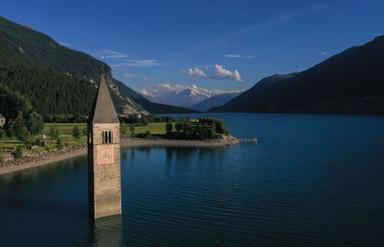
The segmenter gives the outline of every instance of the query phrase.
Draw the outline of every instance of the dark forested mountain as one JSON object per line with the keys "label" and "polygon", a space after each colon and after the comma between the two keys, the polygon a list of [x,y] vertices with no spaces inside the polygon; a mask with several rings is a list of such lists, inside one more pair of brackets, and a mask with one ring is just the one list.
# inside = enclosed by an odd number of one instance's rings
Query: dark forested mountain
{"label": "dark forested mountain", "polygon": [[19,92],[31,101],[32,105],[43,115],[52,114],[72,114],[87,115],[94,99],[102,68],[109,78],[109,88],[118,113],[133,113],[145,110],[156,113],[189,112],[188,109],[152,103],[122,83],[112,79],[110,67],[85,53],[72,50],[62,46],[45,34],[33,30],[25,26],[14,23],[0,16],[0,82],[12,89]]}
{"label": "dark forested mountain", "polygon": [[278,75],[266,78],[257,83],[251,88],[222,106],[209,110],[216,112],[291,112],[314,113],[340,113],[363,114],[384,114],[384,36],[380,36],[365,45],[350,48],[330,58],[319,64],[300,73],[288,75],[288,78]]}
{"label": "dark forested mountain", "polygon": [[193,109],[195,109],[201,111],[206,111],[213,107],[215,107],[220,106],[226,103],[233,98],[239,95],[241,93],[239,92],[234,92],[230,93],[224,93],[215,95],[209,98],[199,102],[191,107]]}

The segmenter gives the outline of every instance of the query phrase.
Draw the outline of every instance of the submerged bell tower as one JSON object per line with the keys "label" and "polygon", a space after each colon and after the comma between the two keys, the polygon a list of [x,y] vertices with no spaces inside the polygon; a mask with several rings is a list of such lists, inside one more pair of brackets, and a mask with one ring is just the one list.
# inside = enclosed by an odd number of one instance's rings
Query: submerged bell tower
{"label": "submerged bell tower", "polygon": [[120,155],[120,140],[119,121],[107,85],[106,76],[102,74],[97,94],[88,119],[88,176],[89,198],[89,208],[91,220],[103,217],[114,215],[121,214],[121,178]]}

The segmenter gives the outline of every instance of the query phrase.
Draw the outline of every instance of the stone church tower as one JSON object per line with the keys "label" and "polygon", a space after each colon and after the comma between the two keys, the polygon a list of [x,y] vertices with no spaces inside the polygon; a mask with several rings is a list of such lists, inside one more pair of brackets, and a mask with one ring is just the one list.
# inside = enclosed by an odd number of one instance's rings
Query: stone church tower
{"label": "stone church tower", "polygon": [[91,110],[88,121],[88,169],[89,191],[89,206],[91,219],[95,219],[112,215],[121,214],[121,190],[120,145],[120,141],[119,120],[109,93],[105,75],[102,75],[96,98]]}

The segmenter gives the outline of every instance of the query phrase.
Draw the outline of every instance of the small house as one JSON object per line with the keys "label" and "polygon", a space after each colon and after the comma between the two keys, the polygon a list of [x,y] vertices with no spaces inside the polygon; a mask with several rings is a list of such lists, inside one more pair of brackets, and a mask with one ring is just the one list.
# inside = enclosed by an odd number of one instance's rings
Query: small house
{"label": "small house", "polygon": [[3,127],[5,125],[6,119],[0,112],[0,127]]}

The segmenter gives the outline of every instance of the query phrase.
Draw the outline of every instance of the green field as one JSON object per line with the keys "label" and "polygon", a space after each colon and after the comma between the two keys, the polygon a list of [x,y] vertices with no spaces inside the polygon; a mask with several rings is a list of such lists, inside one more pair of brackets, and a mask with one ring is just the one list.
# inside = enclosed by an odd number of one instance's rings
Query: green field
{"label": "green field", "polygon": [[[76,147],[85,145],[87,140],[87,123],[45,123],[42,133],[30,139],[28,143],[26,144],[16,139],[5,136],[5,133],[0,139],[0,152],[9,156],[14,151],[17,146],[20,146],[25,152],[30,153],[38,152],[46,150],[54,150],[69,147]],[[166,125],[165,121],[160,123],[150,123],[146,125],[134,124],[133,125],[127,124],[120,125],[121,135],[124,138],[131,138],[132,136],[131,127],[134,126],[133,136],[141,138],[150,138],[153,136],[164,136],[166,133]],[[208,138],[217,138],[218,134],[212,132],[212,128],[205,123],[201,124],[196,120],[189,120],[189,132],[182,131],[181,133],[192,133],[192,138],[199,138],[203,139]],[[78,138],[73,137],[74,126],[78,128],[80,135]],[[176,134],[175,127],[173,130],[173,134]],[[181,138],[179,136],[173,135],[177,138]],[[167,138],[172,137],[172,133]]]}
{"label": "green field", "polygon": [[[52,128],[56,128],[59,134],[59,136],[63,141],[65,147],[71,147],[80,146],[86,144],[86,137],[87,123],[46,123],[42,132],[45,136],[44,143],[45,141],[45,147],[40,146],[36,146],[31,150],[26,150],[26,149],[22,142],[14,138],[11,138],[4,135],[0,140],[0,154],[8,156],[12,154],[8,153],[12,151],[18,146],[22,146],[23,152],[37,152],[54,149],[57,147],[57,140],[52,138],[50,134]],[[134,126],[134,136],[149,131],[151,135],[158,135],[165,134],[165,123],[150,123],[145,126]],[[76,125],[79,128],[81,135],[79,139],[73,138],[72,133],[73,129]],[[131,138],[130,125],[126,124],[127,133],[125,137]],[[42,135],[38,135],[42,137]]]}
{"label": "green field", "polygon": [[[144,133],[147,131],[148,131],[153,135],[161,135],[165,134],[165,123],[149,123],[148,125],[144,126],[135,126],[135,128],[134,133],[137,134]],[[129,133],[129,129],[128,127],[128,131]]]}
{"label": "green field", "polygon": [[[56,127],[58,129],[60,136],[64,137],[71,136],[72,136],[72,131],[75,126],[77,126],[82,133],[87,127],[86,123],[53,123],[55,124],[50,123],[49,124],[45,124],[44,127],[43,133],[47,135],[49,135],[50,130],[52,127]],[[135,126],[134,132],[135,136],[137,134],[144,133],[148,131],[152,134],[158,135],[159,134],[165,134],[165,123],[149,123],[148,125],[142,126]],[[127,124],[127,130],[129,134],[130,137],[130,133],[129,126],[131,126]]]}
{"label": "green field", "polygon": [[[85,144],[86,140],[86,136],[85,135],[87,127],[86,123],[46,123],[44,126],[43,133],[46,137],[45,142],[49,145],[53,145],[57,142],[50,137],[50,132],[51,128],[57,128],[60,137],[64,139],[68,144]],[[145,126],[135,126],[134,133],[135,135],[149,131],[153,135],[158,135],[165,134],[165,123],[150,123]],[[0,140],[0,147],[9,147],[11,148],[22,144],[22,142],[13,138],[8,137],[4,136]],[[79,140],[75,140],[72,136],[72,131],[75,126],[77,126],[81,133],[81,137]],[[129,125],[127,124],[127,137],[131,136]]]}
{"label": "green field", "polygon": [[46,123],[44,126],[43,133],[45,134],[49,134],[50,129],[53,127],[57,127],[58,130],[60,135],[69,136],[67,135],[72,136],[72,131],[75,126],[77,126],[80,130],[82,132],[84,128],[86,131],[87,126],[86,123]]}

